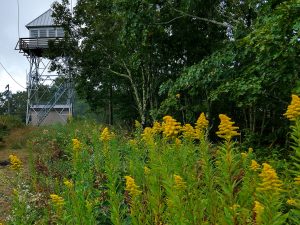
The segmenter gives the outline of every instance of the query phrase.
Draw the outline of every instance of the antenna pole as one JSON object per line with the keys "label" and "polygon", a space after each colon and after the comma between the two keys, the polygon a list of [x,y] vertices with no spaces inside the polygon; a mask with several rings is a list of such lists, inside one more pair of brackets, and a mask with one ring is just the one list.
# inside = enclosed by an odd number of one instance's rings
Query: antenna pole
{"label": "antenna pole", "polygon": [[7,90],[5,92],[7,100],[8,106],[8,112],[7,110],[9,116],[10,114],[10,100],[11,96],[9,88],[9,84],[7,84],[5,88]]}
{"label": "antenna pole", "polygon": [[70,4],[71,10],[71,15],[73,18],[73,1],[71,0],[70,2],[71,6]]}

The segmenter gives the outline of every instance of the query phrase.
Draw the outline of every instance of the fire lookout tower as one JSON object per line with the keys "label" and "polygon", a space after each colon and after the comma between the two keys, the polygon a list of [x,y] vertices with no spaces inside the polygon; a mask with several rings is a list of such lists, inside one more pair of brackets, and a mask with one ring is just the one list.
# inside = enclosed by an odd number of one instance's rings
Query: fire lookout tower
{"label": "fire lookout tower", "polygon": [[[30,64],[29,72],[27,75],[27,94],[28,92],[27,102],[26,125],[43,125],[55,123],[66,123],[68,116],[73,115],[73,88],[71,75],[58,73],[54,74],[49,74],[49,68],[51,61],[45,58],[45,53],[49,48],[49,42],[57,43],[63,39],[64,35],[64,31],[62,27],[55,25],[52,16],[52,10],[50,9],[26,25],[26,27],[29,31],[29,38],[20,38],[15,49],[27,57]],[[67,56],[56,56],[61,58],[65,67],[68,68]]]}

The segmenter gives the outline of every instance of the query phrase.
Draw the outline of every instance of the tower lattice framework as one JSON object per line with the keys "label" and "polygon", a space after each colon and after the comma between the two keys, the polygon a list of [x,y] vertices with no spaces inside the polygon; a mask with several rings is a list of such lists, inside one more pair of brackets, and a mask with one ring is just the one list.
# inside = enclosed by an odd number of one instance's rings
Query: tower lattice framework
{"label": "tower lattice framework", "polygon": [[[26,124],[38,125],[59,122],[65,123],[68,117],[73,115],[73,103],[74,99],[73,94],[73,84],[71,75],[68,73],[49,73],[49,67],[51,64],[51,60],[46,59],[41,56],[37,55],[33,52],[30,52],[27,56],[29,63],[29,71],[27,75],[27,101]],[[65,68],[68,69],[68,57],[61,57]],[[57,118],[47,118],[50,112],[54,112]]]}

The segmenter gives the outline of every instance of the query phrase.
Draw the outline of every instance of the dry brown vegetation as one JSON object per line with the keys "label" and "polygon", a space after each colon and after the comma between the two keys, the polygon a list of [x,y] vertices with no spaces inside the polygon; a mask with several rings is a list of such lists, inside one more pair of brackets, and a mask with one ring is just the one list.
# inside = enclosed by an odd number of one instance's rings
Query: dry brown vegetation
{"label": "dry brown vegetation", "polygon": [[[22,160],[25,173],[25,175],[28,170],[28,162],[29,154],[25,147],[27,138],[30,133],[34,128],[28,127],[20,128],[11,131],[9,135],[4,138],[3,142],[0,143],[0,162],[7,161],[10,154],[16,154]],[[14,179],[15,174],[14,171],[10,170],[9,165],[5,166],[0,166],[0,221],[3,221],[8,215],[10,208],[11,198],[11,194],[13,189]],[[23,178],[26,179],[26,177]]]}

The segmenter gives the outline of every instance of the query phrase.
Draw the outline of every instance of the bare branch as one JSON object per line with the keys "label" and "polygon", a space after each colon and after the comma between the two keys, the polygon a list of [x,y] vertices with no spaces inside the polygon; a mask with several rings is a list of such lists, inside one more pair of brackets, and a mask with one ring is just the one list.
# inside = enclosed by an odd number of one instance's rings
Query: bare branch
{"label": "bare branch", "polygon": [[168,21],[164,22],[154,23],[156,24],[163,25],[168,24],[176,20],[187,16],[185,15],[181,15],[183,16],[179,16],[172,19]]}
{"label": "bare branch", "polygon": [[128,76],[131,82],[132,82],[131,73],[131,72],[127,66],[124,60],[122,58],[122,63],[128,74]]}
{"label": "bare branch", "polygon": [[190,14],[180,10],[173,8],[173,10],[182,14],[185,16],[200,20],[210,23],[211,23],[221,26],[228,28],[228,27],[232,28],[232,25],[228,23],[224,22],[219,22],[215,20],[204,18],[193,15]]}
{"label": "bare branch", "polygon": [[129,75],[115,71],[110,68],[106,68],[102,67],[102,69],[105,69],[114,74],[121,77],[131,80],[131,77],[130,79]]}

